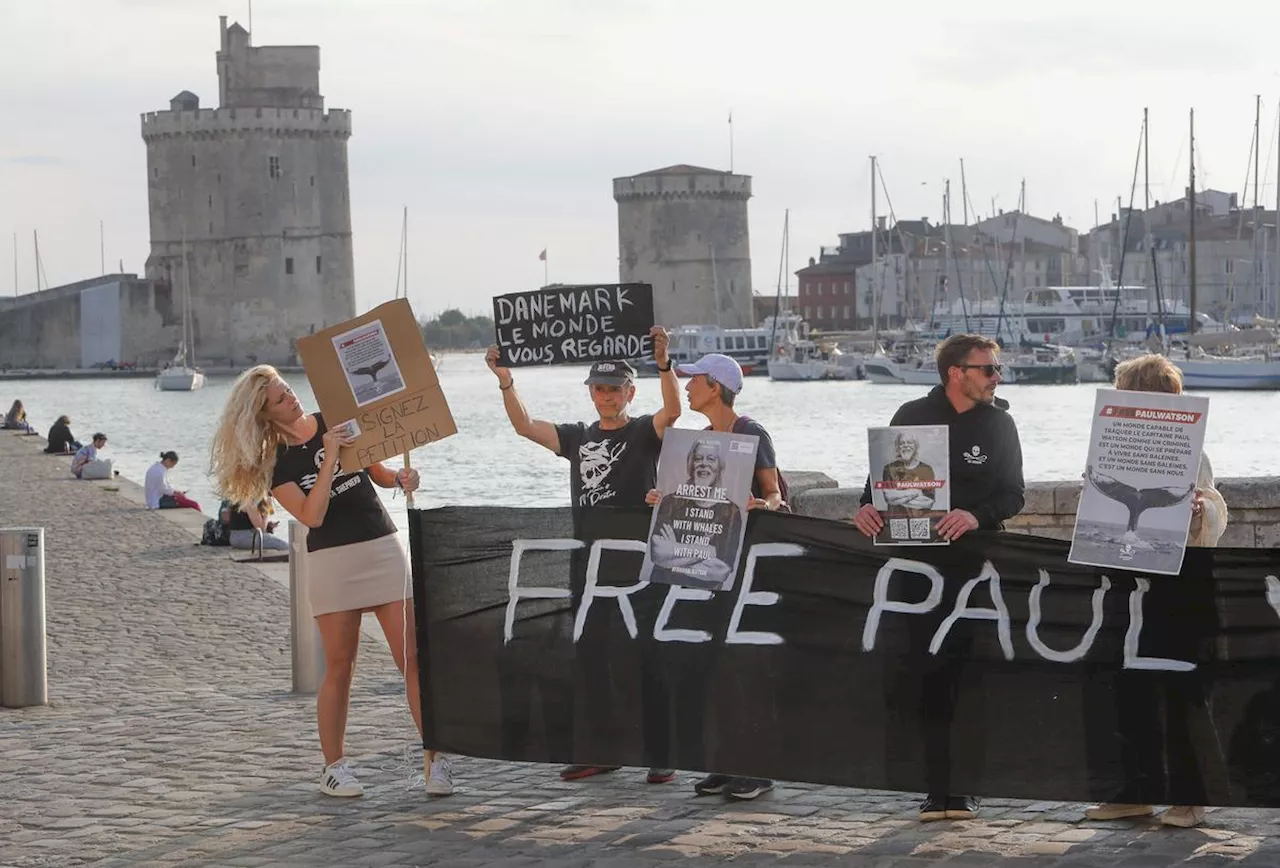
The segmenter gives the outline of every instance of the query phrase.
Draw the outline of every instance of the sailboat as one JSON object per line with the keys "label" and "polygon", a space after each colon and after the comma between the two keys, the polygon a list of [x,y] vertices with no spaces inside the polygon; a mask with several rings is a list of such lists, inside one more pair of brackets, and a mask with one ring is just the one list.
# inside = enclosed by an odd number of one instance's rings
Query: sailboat
{"label": "sailboat", "polygon": [[[1195,229],[1196,205],[1194,131],[1194,109],[1190,116],[1190,174],[1189,273],[1190,277],[1187,358],[1173,361],[1182,372],[1184,389],[1225,389],[1280,390],[1280,359],[1274,352],[1274,345],[1260,352],[1254,350],[1246,354],[1230,356],[1210,355],[1201,348],[1217,340],[1221,342],[1221,336],[1201,335],[1196,315],[1196,252]],[[1258,232],[1257,214],[1258,204],[1255,186],[1255,214],[1254,233]],[[1258,125],[1255,121],[1255,143],[1257,138]],[[1193,358],[1193,350],[1198,352]]]}
{"label": "sailboat", "polygon": [[183,300],[182,339],[172,362],[157,374],[155,386],[164,391],[192,391],[202,388],[205,384],[205,375],[201,369],[190,364],[188,357],[188,347],[194,347],[188,260],[184,233],[182,249],[183,263]]}

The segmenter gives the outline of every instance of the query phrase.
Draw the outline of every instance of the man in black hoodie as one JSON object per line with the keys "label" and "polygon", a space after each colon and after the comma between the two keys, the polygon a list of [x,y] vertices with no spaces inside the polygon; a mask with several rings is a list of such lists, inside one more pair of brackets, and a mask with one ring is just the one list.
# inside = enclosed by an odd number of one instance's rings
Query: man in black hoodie
{"label": "man in black hoodie", "polygon": [[[938,345],[935,355],[941,383],[926,396],[903,404],[892,417],[890,425],[948,425],[952,510],[938,522],[939,535],[952,542],[972,530],[1001,530],[1005,520],[1019,513],[1024,505],[1024,486],[1020,440],[1006,401],[995,398],[995,389],[1001,381],[997,342],[978,334],[953,335]],[[950,725],[965,655],[971,642],[955,630],[937,658],[926,655],[919,662],[924,666],[922,708],[929,793],[919,811],[922,820],[968,819],[978,815],[979,799],[950,794]],[[872,537],[883,527],[883,519],[873,505],[869,478],[854,523],[863,534]],[[923,622],[927,619],[914,619],[909,628],[927,644],[933,628]],[[936,610],[939,620],[951,609],[946,600]]]}

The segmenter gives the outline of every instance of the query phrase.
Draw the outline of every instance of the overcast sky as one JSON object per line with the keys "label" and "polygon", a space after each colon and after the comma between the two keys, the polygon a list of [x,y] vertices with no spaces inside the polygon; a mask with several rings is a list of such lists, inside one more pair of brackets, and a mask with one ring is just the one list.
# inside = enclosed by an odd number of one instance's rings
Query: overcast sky
{"label": "overcast sky", "polygon": [[[1086,0],[1042,10],[1024,0],[879,4],[822,0],[259,0],[253,4],[253,43],[321,45],[321,87],[328,107],[352,109],[354,132],[349,144],[358,308],[362,310],[393,295],[402,205],[410,208],[410,296],[419,314],[458,306],[469,312],[487,312],[492,294],[536,288],[543,281],[539,252],[547,247],[552,282],[616,281],[618,248],[611,178],[678,163],[729,168],[729,111],[733,111],[734,169],[754,177],[750,207],[754,289],[771,295],[776,285],[784,209],[791,208],[793,271],[841,232],[866,228],[870,214],[868,154],[878,154],[894,212],[903,218],[940,217],[943,180],[953,181],[953,219],[961,220],[959,158],[964,157],[969,196],[978,212],[1014,208],[1025,177],[1029,212],[1088,230],[1097,204],[1104,222],[1129,190],[1144,105],[1152,110],[1151,196],[1162,200],[1182,194],[1187,174],[1188,108],[1196,108],[1199,182],[1218,189],[1241,190],[1249,161],[1255,94],[1263,94],[1263,198],[1275,204],[1276,106],[1280,93],[1280,8],[1256,3],[1187,4],[1187,18],[1168,2]],[[38,230],[44,270],[54,286],[99,274],[99,220],[104,221],[107,268],[142,273],[149,243],[144,152],[138,118],[186,88],[215,105],[219,13],[247,24],[248,0],[0,0],[0,290],[12,292],[12,235],[17,232],[20,291],[34,289],[32,230]]]}

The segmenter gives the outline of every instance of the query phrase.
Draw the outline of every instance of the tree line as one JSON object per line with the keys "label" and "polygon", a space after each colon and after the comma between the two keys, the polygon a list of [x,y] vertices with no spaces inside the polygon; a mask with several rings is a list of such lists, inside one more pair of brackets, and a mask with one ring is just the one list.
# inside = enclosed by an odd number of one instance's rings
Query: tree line
{"label": "tree line", "polygon": [[494,342],[494,322],[490,316],[482,316],[469,317],[456,308],[446,310],[435,316],[419,320],[427,347],[432,350],[441,349],[455,350],[482,349]]}

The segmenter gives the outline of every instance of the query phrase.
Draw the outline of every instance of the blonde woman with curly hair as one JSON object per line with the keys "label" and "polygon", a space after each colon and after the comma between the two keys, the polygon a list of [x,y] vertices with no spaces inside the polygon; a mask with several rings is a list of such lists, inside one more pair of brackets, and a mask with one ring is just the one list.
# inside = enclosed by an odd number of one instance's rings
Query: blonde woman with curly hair
{"label": "blonde woman with curly hair", "polygon": [[[318,731],[325,764],[319,788],[330,796],[359,796],[364,793],[345,756],[345,733],[352,680],[363,612],[375,613],[396,664],[405,677],[410,710],[420,735],[422,731],[413,608],[406,587],[408,564],[395,527],[372,485],[416,491],[420,479],[415,469],[392,470],[379,463],[362,470],[344,471],[339,462],[339,449],[354,442],[345,433],[329,429],[320,413],[306,413],[294,392],[274,368],[262,364],[243,373],[233,385],[211,446],[211,472],[222,496],[244,509],[252,509],[269,489],[278,504],[308,527],[308,595],[324,646],[326,670],[317,698]],[[449,795],[454,791],[449,758],[432,750],[426,789],[430,795]]]}

